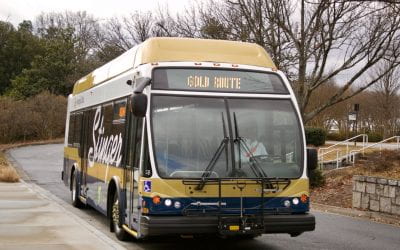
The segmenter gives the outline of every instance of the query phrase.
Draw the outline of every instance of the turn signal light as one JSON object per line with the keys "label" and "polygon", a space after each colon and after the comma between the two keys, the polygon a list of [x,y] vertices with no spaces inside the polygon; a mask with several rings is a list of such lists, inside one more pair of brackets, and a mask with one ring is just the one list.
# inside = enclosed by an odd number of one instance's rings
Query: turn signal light
{"label": "turn signal light", "polygon": [[306,203],[308,200],[308,196],[306,194],[302,194],[300,200],[301,198],[301,202],[303,203]]}
{"label": "turn signal light", "polygon": [[153,204],[157,204],[155,205],[160,204],[161,200],[160,196],[155,196],[152,198]]}

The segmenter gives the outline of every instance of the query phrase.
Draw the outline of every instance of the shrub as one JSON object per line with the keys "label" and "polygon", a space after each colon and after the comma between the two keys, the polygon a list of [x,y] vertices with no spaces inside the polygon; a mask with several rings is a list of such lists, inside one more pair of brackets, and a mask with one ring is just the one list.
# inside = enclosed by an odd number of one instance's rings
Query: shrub
{"label": "shrub", "polygon": [[7,161],[3,153],[1,151],[0,153],[0,182],[17,182],[19,181],[19,177],[15,169],[10,166]]}
{"label": "shrub", "polygon": [[310,172],[309,176],[310,186],[313,188],[320,187],[324,185],[325,183],[325,178],[322,173],[319,169],[315,169],[311,171]]}
{"label": "shrub", "polygon": [[[346,137],[346,133],[342,132],[338,132],[340,133],[328,133],[327,136],[327,140],[338,141],[343,141],[345,140],[353,137],[357,135],[354,133],[355,132],[350,132]],[[383,140],[383,138],[381,134],[372,132],[369,132],[365,134],[369,135],[368,136],[368,141],[371,142],[378,142],[382,140]],[[363,140],[362,136],[355,139],[358,142],[362,142]],[[360,133],[356,134],[358,135],[362,133]]]}
{"label": "shrub", "polygon": [[347,139],[345,134],[344,133],[340,133],[341,132],[337,133],[328,133],[327,136],[327,140],[336,141],[342,141]]}
{"label": "shrub", "polygon": [[367,133],[368,137],[368,141],[371,142],[378,142],[383,140],[383,136],[381,134],[370,132],[371,133]]}
{"label": "shrub", "polygon": [[44,92],[34,97],[24,100],[16,100],[6,97],[0,97],[0,143],[8,143],[17,141],[51,139],[63,136],[65,124],[66,110],[67,101],[65,97],[51,94],[47,92]]}
{"label": "shrub", "polygon": [[325,144],[326,137],[326,133],[324,129],[320,128],[319,128],[310,127],[305,129],[306,139],[307,144],[310,145],[310,144],[315,146],[317,147]]}

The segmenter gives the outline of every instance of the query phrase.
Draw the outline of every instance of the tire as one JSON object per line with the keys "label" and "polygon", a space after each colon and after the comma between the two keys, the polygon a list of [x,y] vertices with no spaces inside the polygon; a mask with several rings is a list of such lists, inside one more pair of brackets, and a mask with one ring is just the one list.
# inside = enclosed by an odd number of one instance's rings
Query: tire
{"label": "tire", "polygon": [[79,198],[79,190],[78,177],[75,170],[74,172],[73,170],[72,174],[71,183],[71,202],[73,206],[78,208],[82,208],[84,205]]}
{"label": "tire", "polygon": [[112,206],[111,215],[111,219],[114,233],[119,240],[124,241],[128,240],[129,236],[129,234],[122,228],[122,224],[120,219],[121,213],[120,214],[120,209],[118,193],[117,190],[114,195]]}

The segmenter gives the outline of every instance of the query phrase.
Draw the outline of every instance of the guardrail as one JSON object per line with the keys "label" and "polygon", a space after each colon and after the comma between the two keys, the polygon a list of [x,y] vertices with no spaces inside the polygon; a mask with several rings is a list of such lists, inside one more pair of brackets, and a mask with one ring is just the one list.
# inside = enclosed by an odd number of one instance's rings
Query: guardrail
{"label": "guardrail", "polygon": [[[318,151],[318,160],[320,169],[322,169],[323,164],[327,162],[324,161],[324,156],[329,153],[336,151],[336,168],[338,168],[339,167],[340,159],[342,156],[340,153],[340,149],[336,148],[335,150],[335,147],[342,145],[346,145],[346,152],[345,157],[346,155],[346,161],[349,162],[350,160],[350,154],[349,147],[349,143],[358,138],[361,137],[363,138],[362,145],[364,149],[365,146],[368,142],[368,135],[366,134],[361,134],[356,136],[355,136],[346,140],[339,142],[331,146],[324,148],[319,148]],[[332,162],[334,161],[330,161],[328,162]]]}
{"label": "guardrail", "polygon": [[355,161],[355,157],[356,153],[360,153],[362,151],[363,156],[365,152],[365,149],[372,148],[378,145],[381,152],[382,150],[382,143],[396,139],[396,146],[398,151],[400,148],[400,136],[393,136],[389,138],[388,138],[376,143],[369,145],[358,150],[351,150],[349,155],[351,156],[350,159],[353,165],[354,165]]}

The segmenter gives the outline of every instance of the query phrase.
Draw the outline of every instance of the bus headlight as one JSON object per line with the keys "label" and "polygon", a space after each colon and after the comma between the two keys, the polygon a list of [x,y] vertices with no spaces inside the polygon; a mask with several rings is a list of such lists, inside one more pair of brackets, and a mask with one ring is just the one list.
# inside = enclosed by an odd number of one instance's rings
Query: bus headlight
{"label": "bus headlight", "polygon": [[294,205],[298,205],[299,203],[299,199],[298,198],[294,198],[293,197],[292,202]]}
{"label": "bus headlight", "polygon": [[174,206],[177,210],[178,209],[181,207],[181,203],[178,201],[177,200],[174,204]]}
{"label": "bus headlight", "polygon": [[164,202],[165,206],[169,206],[168,207],[172,205],[172,201],[170,199],[166,199]]}
{"label": "bus headlight", "polygon": [[291,203],[289,200],[285,200],[284,203],[285,208],[286,207],[290,207]]}

